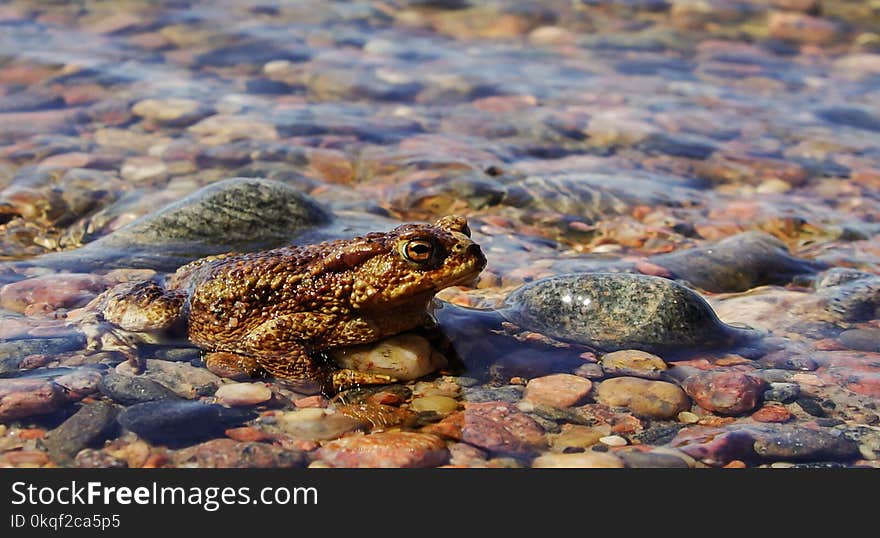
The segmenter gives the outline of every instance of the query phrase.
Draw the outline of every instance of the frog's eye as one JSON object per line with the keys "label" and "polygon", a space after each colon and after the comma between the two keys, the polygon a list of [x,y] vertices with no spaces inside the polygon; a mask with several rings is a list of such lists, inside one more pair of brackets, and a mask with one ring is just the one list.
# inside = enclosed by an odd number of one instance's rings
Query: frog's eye
{"label": "frog's eye", "polygon": [[402,245],[400,250],[402,255],[406,260],[419,263],[425,262],[431,259],[433,255],[435,246],[430,241],[420,240],[411,240],[406,242]]}

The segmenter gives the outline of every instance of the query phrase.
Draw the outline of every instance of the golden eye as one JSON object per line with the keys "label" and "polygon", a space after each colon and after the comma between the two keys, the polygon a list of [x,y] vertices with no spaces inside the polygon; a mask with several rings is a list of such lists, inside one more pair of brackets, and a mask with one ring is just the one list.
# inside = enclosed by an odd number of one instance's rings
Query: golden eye
{"label": "golden eye", "polygon": [[411,240],[402,245],[401,252],[404,258],[410,261],[421,263],[430,260],[434,251],[434,246],[431,242],[423,240]]}

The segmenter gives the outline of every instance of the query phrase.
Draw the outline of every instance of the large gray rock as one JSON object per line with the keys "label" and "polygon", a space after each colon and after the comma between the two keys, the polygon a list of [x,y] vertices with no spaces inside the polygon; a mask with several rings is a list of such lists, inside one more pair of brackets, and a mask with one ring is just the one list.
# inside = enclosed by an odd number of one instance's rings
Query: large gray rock
{"label": "large gray rock", "polygon": [[254,178],[233,178],[211,184],[76,250],[42,256],[28,263],[67,269],[88,271],[98,268],[133,267],[170,271],[194,259],[235,250],[252,251],[275,247],[286,243],[306,229],[331,222],[332,215],[310,197],[280,182]]}

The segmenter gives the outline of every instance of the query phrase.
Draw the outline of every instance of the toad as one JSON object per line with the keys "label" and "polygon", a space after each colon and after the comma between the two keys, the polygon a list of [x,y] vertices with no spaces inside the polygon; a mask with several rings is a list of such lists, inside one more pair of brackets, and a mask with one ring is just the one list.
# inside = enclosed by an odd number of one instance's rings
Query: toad
{"label": "toad", "polygon": [[[289,246],[261,252],[215,256],[197,260],[180,268],[162,284],[153,280],[120,284],[104,292],[85,307],[100,329],[89,334],[93,347],[129,349],[128,358],[137,365],[137,355],[129,352],[148,335],[160,334],[176,327],[184,327],[189,341],[205,351],[205,362],[211,370],[242,371],[253,377],[264,374],[287,380],[313,382],[332,392],[358,383],[386,383],[394,380],[386,376],[331,367],[318,354],[329,349],[373,342],[417,327],[430,320],[429,307],[436,293],[447,287],[472,283],[487,263],[479,246],[471,240],[465,217],[446,216],[431,224],[404,224],[386,233],[375,232],[359,237],[305,246]],[[108,345],[107,332],[115,336]]]}

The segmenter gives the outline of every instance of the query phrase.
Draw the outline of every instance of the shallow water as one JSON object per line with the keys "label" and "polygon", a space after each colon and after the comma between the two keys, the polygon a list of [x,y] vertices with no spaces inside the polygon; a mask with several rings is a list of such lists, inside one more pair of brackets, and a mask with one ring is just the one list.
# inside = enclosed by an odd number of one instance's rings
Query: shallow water
{"label": "shallow water", "polygon": [[[869,2],[820,0],[709,0],[549,2],[397,2],[9,2],[0,6],[0,326],[0,466],[219,466],[218,450],[236,465],[670,466],[777,466],[811,464],[875,466],[880,447],[880,327],[877,314],[880,303],[880,11]],[[190,258],[346,237],[451,214],[463,214],[489,262],[475,287],[443,290],[437,329],[424,333],[449,363],[441,372],[381,389],[323,397],[300,393],[275,380],[261,380],[237,400],[216,390],[234,381],[208,373],[197,350],[185,347],[146,348],[147,372],[133,377],[118,353],[83,351],[83,335],[65,317],[117,282],[162,277]],[[665,365],[582,345],[590,338],[547,339],[546,319],[524,328],[496,311],[513,289],[546,276],[596,272],[641,273],[683,281],[698,291],[724,323],[759,330],[761,341],[744,347],[710,345],[660,352]],[[217,422],[193,438],[151,435],[131,394],[164,402],[169,390],[176,400],[227,405],[221,409],[167,403],[168,420]],[[406,444],[391,431],[417,432],[409,460],[390,450],[352,460],[344,448],[364,430],[379,448]],[[256,187],[217,202],[198,189],[232,177],[267,178],[285,187]],[[606,308],[631,310],[649,320],[668,319],[636,291]],[[81,422],[106,425],[85,436],[72,436],[74,412]],[[303,209],[293,190],[309,195],[324,209]],[[243,447],[255,442],[263,452],[249,460]],[[655,389],[664,405],[644,406]]]}

